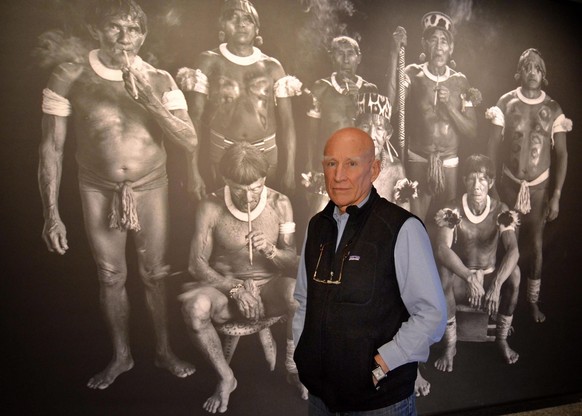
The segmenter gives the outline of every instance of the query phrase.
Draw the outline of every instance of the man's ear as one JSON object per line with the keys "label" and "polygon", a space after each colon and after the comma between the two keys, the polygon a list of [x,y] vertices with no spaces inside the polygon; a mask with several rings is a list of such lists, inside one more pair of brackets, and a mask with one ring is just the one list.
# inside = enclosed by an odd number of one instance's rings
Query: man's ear
{"label": "man's ear", "polygon": [[491,190],[495,182],[495,179],[490,179],[490,181],[488,189]]}
{"label": "man's ear", "polygon": [[375,158],[372,166],[373,170],[372,181],[373,182],[377,179],[381,171],[381,162],[380,160]]}

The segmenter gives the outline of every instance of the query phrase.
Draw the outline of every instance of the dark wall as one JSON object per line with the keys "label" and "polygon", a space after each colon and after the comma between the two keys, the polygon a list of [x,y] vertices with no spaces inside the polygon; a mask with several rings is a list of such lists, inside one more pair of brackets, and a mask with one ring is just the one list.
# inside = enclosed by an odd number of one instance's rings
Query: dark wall
{"label": "dark wall", "polygon": [[[479,145],[464,152],[483,152],[489,128],[483,114],[502,94],[516,87],[513,77],[520,53],[531,46],[540,50],[545,58],[550,83],[545,89],[574,123],[574,130],[568,134],[569,167],[558,219],[547,225],[545,234],[542,305],[549,319],[541,325],[529,321],[521,293],[510,343],[520,354],[520,361],[511,367],[500,361],[492,343],[460,343],[453,373],[443,374],[433,369],[433,355],[421,370],[432,385],[430,396],[417,400],[421,414],[433,414],[482,409],[492,415],[502,405],[524,405],[539,400],[579,397],[582,390],[581,362],[578,356],[582,349],[579,265],[581,220],[577,212],[582,200],[577,188],[582,181],[579,160],[582,156],[581,138],[582,108],[580,97],[582,58],[582,7],[580,2],[540,0],[433,1],[375,0],[258,0],[254,2],[261,16],[262,51],[279,59],[287,71],[308,86],[331,71],[325,52],[328,39],[343,32],[360,40],[363,58],[359,73],[365,78],[382,86],[392,33],[397,24],[405,27],[409,36],[406,63],[417,62],[420,51],[420,17],[430,10],[441,10],[458,19],[454,58],[458,68],[483,95],[479,113]],[[106,331],[100,316],[95,272],[83,229],[74,158],[74,136],[67,141],[61,190],[61,214],[68,227],[70,250],[64,257],[48,253],[40,237],[43,221],[36,179],[41,112],[41,94],[50,73],[32,54],[40,34],[56,28],[81,38],[87,37],[80,20],[85,1],[11,0],[0,5],[0,137],[2,273],[0,279],[0,318],[4,355],[2,373],[3,406],[12,414],[202,414],[201,405],[214,389],[215,375],[188,341],[175,299],[186,276],[169,279],[171,340],[178,354],[196,364],[198,372],[184,381],[175,379],[153,366],[153,339],[131,248],[128,287],[132,308],[132,342],[137,366],[102,393],[84,388],[87,379],[105,365],[111,353]],[[150,19],[150,32],[141,56],[174,74],[180,66],[192,66],[198,53],[218,45],[216,22],[220,5],[219,0],[141,1]],[[232,396],[229,414],[286,415],[305,414],[305,404],[285,381],[283,363],[284,341],[283,328],[273,329],[279,344],[279,361],[274,374],[267,370],[255,339],[243,339],[232,364],[240,384]],[[174,271],[185,268],[195,206],[182,192],[184,167],[176,149],[169,147],[173,228],[171,260]],[[294,98],[294,111],[298,134],[298,173],[305,145],[304,128],[307,98]],[[299,229],[305,226],[300,191],[293,199]]]}

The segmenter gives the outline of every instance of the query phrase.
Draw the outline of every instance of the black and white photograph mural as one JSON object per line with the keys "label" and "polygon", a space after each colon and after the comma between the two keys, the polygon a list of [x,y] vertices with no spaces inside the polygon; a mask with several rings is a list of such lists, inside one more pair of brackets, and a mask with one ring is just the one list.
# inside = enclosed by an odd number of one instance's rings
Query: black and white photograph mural
{"label": "black and white photograph mural", "polygon": [[0,6],[3,197],[2,202],[3,272],[0,304],[5,364],[2,369],[4,414],[243,415],[307,415],[307,390],[297,376],[292,326],[296,305],[293,297],[300,255],[309,219],[328,204],[321,160],[326,140],[338,129],[356,126],[371,135],[382,171],[373,183],[380,196],[413,213],[426,224],[446,302],[446,327],[442,339],[431,347],[428,362],[419,364],[414,390],[419,415],[492,414],[582,400],[582,317],[579,232],[581,134],[582,2],[568,0],[23,0],[5,0]]}

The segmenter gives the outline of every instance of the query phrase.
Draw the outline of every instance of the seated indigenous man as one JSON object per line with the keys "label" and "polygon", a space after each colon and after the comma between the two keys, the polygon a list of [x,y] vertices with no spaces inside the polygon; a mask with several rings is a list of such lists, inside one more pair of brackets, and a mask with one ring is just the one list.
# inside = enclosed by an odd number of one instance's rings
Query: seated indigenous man
{"label": "seated indigenous man", "polygon": [[393,131],[390,121],[392,105],[386,96],[375,93],[358,94],[358,111],[355,126],[369,134],[374,142],[376,159],[381,161],[381,171],[373,184],[380,196],[406,209],[410,209],[409,199],[416,195],[416,185],[405,178],[404,168],[395,148],[390,141]]}
{"label": "seated indigenous man", "polygon": [[[79,168],[79,185],[86,233],[97,268],[100,304],[111,338],[113,357],[105,369],[91,378],[87,384],[89,388],[104,389],[110,386],[119,375],[131,369],[134,364],[129,341],[129,304],[125,284],[127,276],[126,245],[128,238],[134,239],[140,276],[144,284],[148,308],[152,318],[156,343],[156,365],[182,378],[194,373],[194,367],[176,358],[169,345],[164,279],[170,270],[165,260],[168,242],[168,185],[164,139],[178,144],[188,156],[190,163],[197,145],[196,133],[188,116],[186,101],[170,75],[144,62],[138,54],[147,34],[146,14],[133,0],[114,1],[102,0],[88,14],[88,28],[101,47],[90,52],[86,61],[81,63],[63,62],[53,72],[43,93],[43,114],[38,176],[44,216],[43,236],[49,251],[64,254],[68,249],[66,229],[60,217],[58,203],[64,150],[68,127],[72,128],[76,141],[76,158]],[[198,175],[197,166],[190,164],[190,176]]]}
{"label": "seated indigenous man", "polygon": [[196,213],[195,230],[190,253],[189,271],[196,282],[190,290],[180,295],[184,317],[194,343],[218,373],[219,381],[214,393],[203,405],[205,410],[212,413],[226,411],[230,395],[238,385],[233,373],[225,359],[220,340],[214,325],[236,320],[255,322],[261,318],[288,315],[286,368],[290,373],[297,374],[293,359],[294,347],[291,330],[292,318],[297,305],[293,297],[295,279],[291,277],[296,270],[298,260],[294,236],[295,228],[291,204],[286,196],[265,186],[265,181],[269,166],[265,155],[249,143],[239,142],[227,149],[220,163],[220,172],[227,186],[203,199]]}
{"label": "seated indigenous man", "polygon": [[[435,366],[438,370],[449,372],[453,371],[453,360],[456,353],[457,328],[456,323],[456,306],[461,303],[486,311],[492,318],[496,318],[496,342],[503,358],[509,365],[517,362],[519,355],[508,345],[507,341],[518,296],[520,275],[517,263],[519,256],[516,234],[518,219],[517,212],[509,210],[505,204],[492,198],[488,194],[495,180],[493,163],[488,157],[481,155],[472,155],[464,163],[464,181],[466,193],[437,212],[435,218],[438,228],[435,245],[435,254],[447,303],[447,325],[443,339],[444,349],[442,356],[435,361]],[[466,292],[461,294],[454,292],[454,279],[462,279]],[[496,257],[499,241],[503,244],[504,254],[499,262]]]}
{"label": "seated indigenous man", "polygon": [[225,149],[235,142],[248,142],[263,151],[269,163],[268,184],[289,195],[295,188],[295,165],[296,137],[292,109],[291,97],[301,94],[301,83],[297,78],[287,75],[278,60],[265,54],[254,45],[261,46],[263,39],[259,36],[260,20],[256,9],[249,0],[225,0],[223,4],[219,21],[219,39],[221,43],[218,48],[201,53],[197,61],[197,69],[183,68],[178,71],[177,79],[188,100],[190,114],[194,124],[201,137],[202,160],[210,163],[210,191],[222,186],[218,166]]}
{"label": "seated indigenous man", "polygon": [[515,79],[520,83],[519,87],[505,94],[498,100],[497,105],[486,111],[486,117],[491,120],[493,126],[489,142],[489,153],[502,173],[501,179],[497,187],[502,201],[521,213],[521,225],[519,235],[519,242],[523,274],[527,277],[527,300],[532,318],[536,322],[545,322],[545,316],[538,305],[542,274],[542,261],[543,235],[546,222],[555,220],[559,213],[561,193],[566,176],[568,159],[566,133],[572,130],[572,121],[566,118],[559,104],[542,90],[543,85],[547,85],[546,66],[539,51],[532,48],[523,52],[519,59]]}

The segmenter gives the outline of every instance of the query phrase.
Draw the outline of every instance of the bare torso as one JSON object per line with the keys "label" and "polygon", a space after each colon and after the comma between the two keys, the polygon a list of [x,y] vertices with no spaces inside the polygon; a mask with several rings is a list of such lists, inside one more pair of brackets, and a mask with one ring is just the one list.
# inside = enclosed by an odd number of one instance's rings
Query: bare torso
{"label": "bare torso", "polygon": [[276,81],[285,75],[283,69],[278,61],[263,54],[259,60],[249,65],[240,65],[227,60],[218,49],[202,53],[199,64],[201,70],[208,77],[209,85],[209,92],[206,119],[210,128],[234,141],[247,141],[252,142],[263,138],[276,132],[275,96],[273,88]]}
{"label": "bare torso", "polygon": [[[411,81],[407,103],[407,136],[409,136],[409,149],[415,153],[425,157],[432,153],[439,152],[443,158],[456,156],[460,141],[460,136],[448,114],[438,106],[435,106],[435,90],[437,82],[429,78],[419,65],[410,65],[406,71]],[[468,89],[468,82],[462,74],[450,70],[450,76],[440,78],[437,85],[447,87],[450,92],[449,99],[452,107],[461,108],[461,93]]]}
{"label": "bare torso", "polygon": [[[76,158],[80,166],[108,180],[115,182],[138,180],[155,168],[165,163],[166,155],[162,140],[162,131],[143,106],[137,103],[127,92],[122,81],[111,81],[100,78],[89,66],[74,68],[77,74],[71,86],[69,97],[74,110],[72,114],[77,144]],[[163,73],[144,63],[143,70],[156,95],[161,99],[162,93],[170,90],[170,85]]]}
{"label": "bare torso", "polygon": [[538,104],[527,104],[520,99],[514,90],[500,98],[499,106],[504,113],[505,119],[505,126],[501,154],[504,165],[508,167],[516,178],[530,181],[535,179],[551,166],[551,140],[552,126],[555,120],[562,112],[557,103],[547,96]]}
{"label": "bare torso", "polygon": [[491,205],[489,213],[481,222],[477,223],[472,222],[468,217],[460,201],[453,207],[459,209],[463,219],[456,228],[457,238],[452,248],[466,266],[472,269],[482,269],[495,268],[496,264],[496,254],[499,236],[499,228],[497,224],[497,217],[502,211],[507,210],[506,206],[495,199],[491,199]]}
{"label": "bare torso", "polygon": [[[232,273],[236,278],[245,279],[249,278],[258,279],[270,278],[279,273],[272,261],[267,260],[261,253],[254,251],[253,264],[249,262],[248,243],[246,237],[248,233],[248,223],[235,218],[226,208],[224,200],[224,187],[215,194],[210,195],[204,203],[209,204],[207,212],[212,212],[212,217],[206,219],[212,234],[212,254],[209,262],[211,267],[221,274],[227,274]],[[279,238],[279,224],[286,222],[279,206],[281,197],[286,198],[280,194],[268,189],[266,206],[259,216],[252,221],[252,229],[262,231],[267,241],[276,246]]]}

